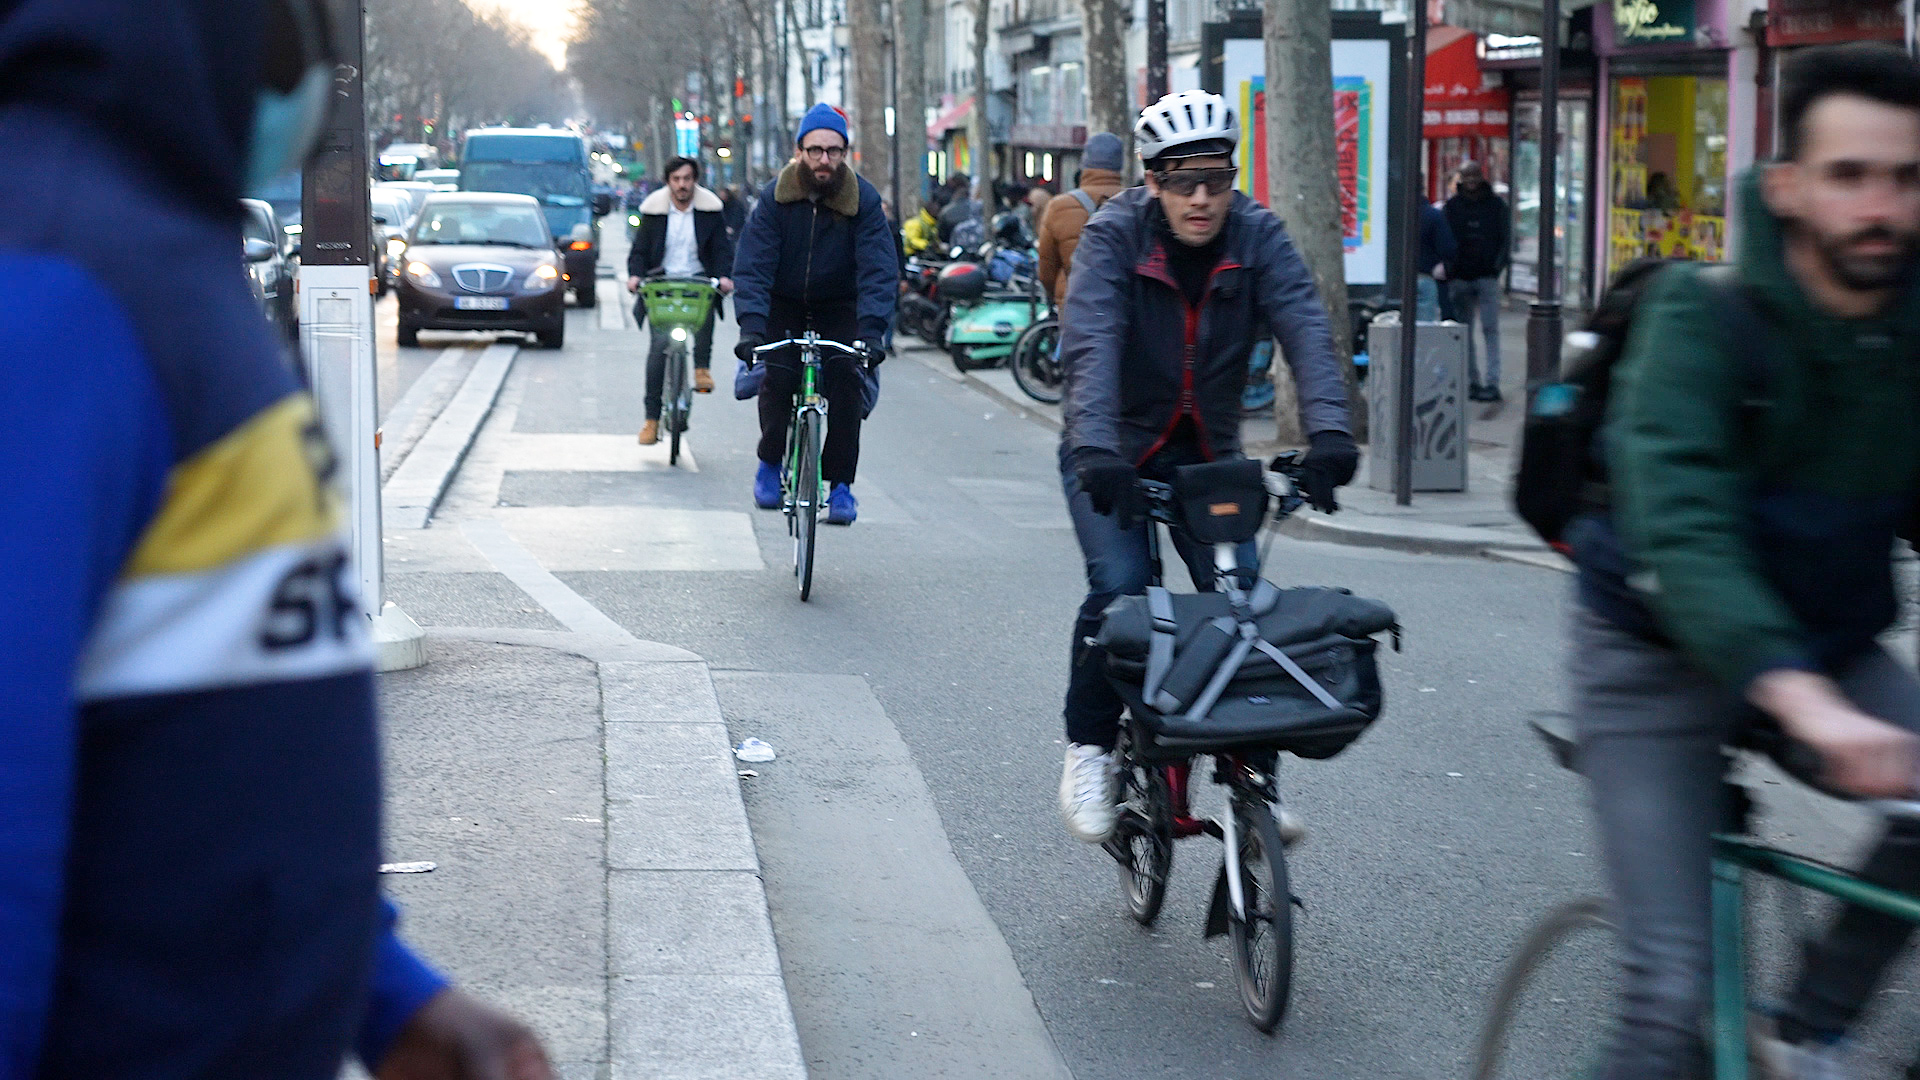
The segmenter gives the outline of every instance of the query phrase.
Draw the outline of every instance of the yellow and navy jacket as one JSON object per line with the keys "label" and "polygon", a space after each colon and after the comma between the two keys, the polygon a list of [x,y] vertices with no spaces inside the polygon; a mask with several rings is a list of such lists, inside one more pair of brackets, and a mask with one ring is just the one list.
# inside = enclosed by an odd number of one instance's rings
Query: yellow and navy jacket
{"label": "yellow and navy jacket", "polygon": [[[0,1080],[31,1076],[330,1076],[350,1042],[375,1062],[409,1015],[445,982],[401,946],[378,889],[380,791],[369,641],[348,574],[332,457],[308,399],[254,305],[244,276],[236,199],[256,72],[212,72],[213,62],[247,65],[262,5],[229,0],[0,0],[0,293],[9,299],[0,346],[0,778]],[[77,221],[72,208],[109,215],[113,229]]]}

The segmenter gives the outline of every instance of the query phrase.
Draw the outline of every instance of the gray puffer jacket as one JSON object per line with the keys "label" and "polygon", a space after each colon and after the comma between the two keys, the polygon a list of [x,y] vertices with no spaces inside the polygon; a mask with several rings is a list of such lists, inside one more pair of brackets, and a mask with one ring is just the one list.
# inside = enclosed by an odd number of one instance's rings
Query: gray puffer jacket
{"label": "gray puffer jacket", "polygon": [[1155,221],[1163,216],[1146,188],[1130,188],[1111,199],[1087,222],[1074,258],[1061,320],[1061,358],[1065,371],[1063,457],[1085,448],[1107,450],[1140,464],[1166,444],[1184,416],[1194,419],[1203,437],[1203,450],[1214,456],[1237,454],[1249,352],[1269,330],[1293,371],[1306,432],[1351,431],[1347,397],[1323,304],[1311,276],[1276,215],[1243,194],[1236,194],[1229,212],[1223,254],[1199,306],[1189,306],[1169,269]]}

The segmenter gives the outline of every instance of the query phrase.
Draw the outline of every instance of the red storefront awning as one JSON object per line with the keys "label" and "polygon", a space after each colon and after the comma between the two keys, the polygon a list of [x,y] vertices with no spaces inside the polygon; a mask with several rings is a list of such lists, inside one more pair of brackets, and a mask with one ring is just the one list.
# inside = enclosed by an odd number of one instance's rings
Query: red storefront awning
{"label": "red storefront awning", "polygon": [[928,125],[928,136],[936,141],[942,139],[947,131],[964,127],[968,123],[974,100],[971,96],[960,101],[936,116],[933,122]]}
{"label": "red storefront awning", "polygon": [[1508,135],[1510,93],[1502,87],[1488,87],[1479,66],[1476,35],[1450,27],[1437,27],[1429,33],[1427,57],[1423,133],[1427,139],[1475,136],[1502,138]]}

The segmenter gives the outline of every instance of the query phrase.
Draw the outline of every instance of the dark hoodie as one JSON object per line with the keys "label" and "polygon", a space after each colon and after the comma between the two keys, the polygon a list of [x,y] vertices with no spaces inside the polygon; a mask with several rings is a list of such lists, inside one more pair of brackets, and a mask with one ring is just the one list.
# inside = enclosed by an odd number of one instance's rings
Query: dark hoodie
{"label": "dark hoodie", "polygon": [[[1613,505],[1611,517],[1583,520],[1572,534],[1587,605],[1632,630],[1634,618],[1621,602],[1635,597],[1653,613],[1659,629],[1700,667],[1736,689],[1775,668],[1831,670],[1869,646],[1898,613],[1889,553],[1920,488],[1920,290],[1910,286],[1882,315],[1860,319],[1837,318],[1814,307],[1785,265],[1781,224],[1760,199],[1757,173],[1743,181],[1739,276],[1766,315],[1766,325],[1732,342],[1695,265],[1665,269],[1642,299],[1613,384],[1606,436]],[[1737,349],[1767,349],[1764,405],[1750,405],[1746,362]]]}
{"label": "dark hoodie", "polygon": [[[0,0],[0,286],[11,315],[0,358],[0,497],[12,517],[0,539],[0,690],[8,712],[0,730],[0,1076],[330,1076],[355,1033],[388,1037],[438,981],[379,928],[378,776],[368,643],[346,579],[343,520],[324,436],[248,290],[236,204],[254,103],[263,6],[255,0]],[[374,1012],[363,1011],[376,953],[388,985],[409,988]]]}

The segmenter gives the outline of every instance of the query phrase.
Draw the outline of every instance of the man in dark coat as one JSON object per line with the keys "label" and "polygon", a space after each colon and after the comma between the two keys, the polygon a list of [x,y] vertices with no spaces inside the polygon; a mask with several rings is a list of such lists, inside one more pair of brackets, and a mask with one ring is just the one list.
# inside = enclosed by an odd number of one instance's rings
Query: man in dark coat
{"label": "man in dark coat", "polygon": [[[641,205],[642,223],[629,254],[629,291],[637,292],[644,276],[663,273],[674,277],[717,277],[722,294],[732,292],[733,241],[725,225],[722,201],[711,191],[699,185],[700,165],[696,159],[681,157],[668,162],[666,187],[650,195]],[[656,444],[661,413],[666,351],[670,338],[657,328],[652,335],[646,376],[645,423],[637,439],[642,446]],[[714,323],[721,306],[717,298],[695,340],[693,380],[696,393],[710,393],[714,386],[709,370]],[[646,308],[643,301],[636,304],[636,322],[645,325]]]}
{"label": "man in dark coat", "polygon": [[[1467,161],[1459,168],[1456,192],[1445,204],[1444,213],[1458,246],[1455,258],[1447,268],[1454,313],[1467,325],[1468,357],[1472,400],[1494,402],[1501,400],[1500,384],[1501,366],[1499,316],[1501,299],[1500,278],[1510,259],[1510,217],[1507,203],[1494,192],[1478,162]],[[1486,360],[1483,372],[1474,346],[1473,323],[1479,320],[1485,343]]]}
{"label": "man in dark coat", "polygon": [[[828,431],[822,453],[821,475],[831,485],[826,522],[851,525],[858,511],[851,489],[858,463],[860,422],[894,313],[900,271],[896,245],[878,190],[847,166],[848,130],[845,115],[822,102],[802,117],[795,157],[765,190],[743,229],[735,263],[739,286],[735,309],[741,332],[737,354],[754,363],[753,348],[813,330],[823,337],[861,348],[868,356],[864,365],[840,354],[825,355],[820,387],[829,404]],[[781,469],[793,401],[802,381],[797,351],[789,348],[756,359],[768,365],[758,397],[761,432],[753,499],[763,510],[781,507]]]}

